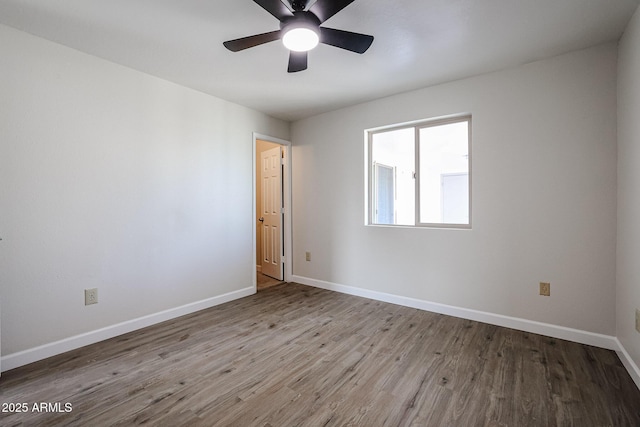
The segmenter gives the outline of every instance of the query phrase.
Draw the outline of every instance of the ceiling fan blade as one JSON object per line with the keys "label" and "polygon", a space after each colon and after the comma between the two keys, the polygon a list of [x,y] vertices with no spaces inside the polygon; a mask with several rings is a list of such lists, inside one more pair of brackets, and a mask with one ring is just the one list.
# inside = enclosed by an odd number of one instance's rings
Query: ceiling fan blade
{"label": "ceiling fan blade", "polygon": [[373,36],[341,30],[323,27],[320,27],[320,42],[325,44],[362,54],[370,47],[374,39]]}
{"label": "ceiling fan blade", "polygon": [[231,51],[236,52],[249,48],[280,39],[281,37],[281,31],[277,30],[272,32],[264,33],[227,41],[222,44]]}
{"label": "ceiling fan blade", "polygon": [[294,15],[285,5],[281,0],[254,0],[255,4],[256,3],[279,20],[281,21],[286,18]]}
{"label": "ceiling fan blade", "polygon": [[302,52],[290,51],[289,61],[288,68],[288,72],[291,73],[302,71],[307,69],[308,52]]}
{"label": "ceiling fan blade", "polygon": [[355,0],[317,0],[312,6],[309,10],[311,12],[318,17],[321,23],[324,22],[337,13],[353,2]]}

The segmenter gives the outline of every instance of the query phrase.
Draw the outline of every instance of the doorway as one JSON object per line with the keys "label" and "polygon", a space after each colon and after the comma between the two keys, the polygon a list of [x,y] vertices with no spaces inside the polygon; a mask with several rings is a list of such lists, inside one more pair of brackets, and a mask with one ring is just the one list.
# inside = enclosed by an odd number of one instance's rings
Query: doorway
{"label": "doorway", "polygon": [[259,134],[254,134],[254,148],[253,152],[254,168],[254,214],[255,218],[253,231],[254,241],[254,285],[257,291],[278,284],[289,281],[292,274],[291,261],[291,222],[290,218],[291,204],[291,185],[290,181],[291,171],[291,146],[290,142]]}

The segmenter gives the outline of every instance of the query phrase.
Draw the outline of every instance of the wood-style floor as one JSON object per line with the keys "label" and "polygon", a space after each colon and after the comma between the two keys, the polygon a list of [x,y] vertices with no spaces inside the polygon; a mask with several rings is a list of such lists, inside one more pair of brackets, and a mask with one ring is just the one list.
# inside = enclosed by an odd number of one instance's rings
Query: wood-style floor
{"label": "wood-style floor", "polygon": [[560,340],[294,284],[283,284],[267,289],[255,295],[3,373],[0,382],[0,403],[48,403],[72,404],[71,413],[0,413],[1,426],[28,425],[126,426],[143,424],[157,426],[488,426],[640,426],[640,393],[614,352]]}
{"label": "wood-style floor", "polygon": [[276,285],[282,284],[284,282],[281,280],[279,280],[263,274],[261,272],[257,272],[257,291],[260,291]]}

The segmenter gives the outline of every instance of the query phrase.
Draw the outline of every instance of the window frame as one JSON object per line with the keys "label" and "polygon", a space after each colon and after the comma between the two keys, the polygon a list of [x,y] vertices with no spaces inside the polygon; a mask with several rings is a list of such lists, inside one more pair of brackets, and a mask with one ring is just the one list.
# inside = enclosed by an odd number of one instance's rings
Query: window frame
{"label": "window frame", "polygon": [[[472,229],[472,223],[472,114],[465,113],[457,115],[428,119],[365,130],[365,155],[366,175],[365,180],[367,187],[365,204],[365,225],[379,227],[397,227],[451,229]],[[468,211],[469,218],[468,223],[442,223],[420,222],[420,130],[427,128],[462,122],[467,122],[467,137]],[[411,128],[414,130],[414,160],[415,164],[413,173],[414,177],[415,191],[414,199],[415,207],[415,213],[414,224],[383,224],[375,223],[375,183],[373,153],[373,139],[376,134]]]}

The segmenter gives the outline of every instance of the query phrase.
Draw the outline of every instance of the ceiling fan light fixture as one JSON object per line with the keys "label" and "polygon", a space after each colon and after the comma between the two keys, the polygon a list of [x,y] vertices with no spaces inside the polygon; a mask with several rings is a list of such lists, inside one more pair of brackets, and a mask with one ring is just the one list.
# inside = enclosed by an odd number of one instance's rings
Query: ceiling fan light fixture
{"label": "ceiling fan light fixture", "polygon": [[319,42],[319,33],[305,26],[289,28],[282,38],[282,42],[287,49],[298,52],[305,52],[311,50],[317,46]]}
{"label": "ceiling fan light fixture", "polygon": [[268,32],[226,41],[222,44],[230,51],[236,52],[280,39],[289,51],[289,61],[287,71],[291,73],[299,72],[307,69],[308,61],[308,52],[320,43],[360,54],[364,53],[372,44],[374,36],[320,26],[327,20],[353,2],[353,0],[252,0],[280,21],[280,30]]}

